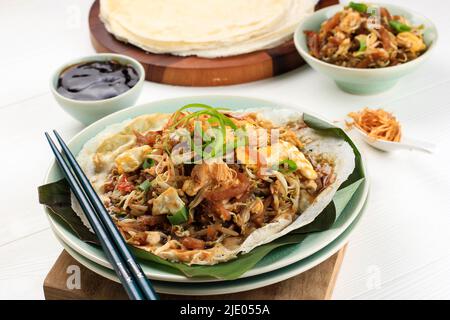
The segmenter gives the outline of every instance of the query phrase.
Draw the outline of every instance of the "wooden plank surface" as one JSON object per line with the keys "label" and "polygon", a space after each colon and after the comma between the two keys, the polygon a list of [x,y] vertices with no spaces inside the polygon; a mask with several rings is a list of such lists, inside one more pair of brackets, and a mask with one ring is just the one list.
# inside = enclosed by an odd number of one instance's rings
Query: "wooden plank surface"
{"label": "wooden plank surface", "polygon": [[[112,52],[127,55],[136,59],[144,66],[147,80],[160,83],[185,86],[218,86],[244,83],[269,78],[293,70],[305,63],[298,53],[292,40],[274,48],[235,56],[210,59],[193,56],[183,57],[166,54],[152,54],[130,44],[118,40],[108,32],[99,17],[99,0],[95,0],[89,14],[89,25],[91,41],[93,46],[97,52]],[[340,0],[319,0],[316,9],[339,3]]]}
{"label": "wooden plank surface", "polygon": [[[231,294],[208,296],[182,296],[161,294],[161,299],[192,299],[196,300],[207,299],[246,300],[317,300],[330,299],[333,291],[338,273],[345,253],[345,246],[330,258],[313,268],[299,275],[287,280],[261,288],[253,290]],[[46,300],[75,299],[93,299],[98,300],[113,299],[128,299],[120,284],[102,277],[80,264],[65,251],[63,251],[48,274],[44,282],[44,292]],[[69,277],[68,268],[73,268],[74,265],[80,267],[80,289],[68,289],[67,282]]]}

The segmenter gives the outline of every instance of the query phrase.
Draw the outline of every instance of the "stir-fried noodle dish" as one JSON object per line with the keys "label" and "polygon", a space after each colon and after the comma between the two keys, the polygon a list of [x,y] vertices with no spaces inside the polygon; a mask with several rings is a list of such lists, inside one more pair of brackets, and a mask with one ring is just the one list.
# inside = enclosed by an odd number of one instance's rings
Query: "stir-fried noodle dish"
{"label": "stir-fried noodle dish", "polygon": [[376,7],[361,3],[351,2],[349,5],[322,24],[319,31],[310,30],[305,32],[308,46],[311,55],[320,60],[343,67],[362,68],[379,68],[393,66],[411,61],[417,58],[425,52],[427,48],[423,36],[424,25],[415,26],[403,16],[393,15],[385,7]]}
{"label": "stir-fried noodle dish", "polygon": [[314,219],[331,199],[338,186],[346,179],[353,169],[354,155],[347,143],[321,137],[308,128],[301,117],[289,115],[288,120],[276,123],[263,116],[263,112],[236,112],[197,104],[184,107],[172,114],[160,114],[144,115],[113,127],[86,144],[78,158],[99,194],[117,226],[128,243],[151,252],[165,259],[193,264],[213,264],[234,258],[239,252],[247,251],[288,231],[287,227],[304,214]]}

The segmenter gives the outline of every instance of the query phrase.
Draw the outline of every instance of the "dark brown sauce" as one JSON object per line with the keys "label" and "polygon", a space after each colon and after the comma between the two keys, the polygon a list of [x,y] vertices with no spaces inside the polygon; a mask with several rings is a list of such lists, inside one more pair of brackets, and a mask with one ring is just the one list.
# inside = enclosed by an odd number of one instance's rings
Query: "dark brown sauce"
{"label": "dark brown sauce", "polygon": [[88,101],[109,99],[117,96],[127,91],[136,85],[139,79],[139,75],[135,68],[129,65],[125,65],[113,60],[107,61],[97,61],[79,64],[72,66],[63,71],[58,79],[57,90],[63,96],[71,99]]}

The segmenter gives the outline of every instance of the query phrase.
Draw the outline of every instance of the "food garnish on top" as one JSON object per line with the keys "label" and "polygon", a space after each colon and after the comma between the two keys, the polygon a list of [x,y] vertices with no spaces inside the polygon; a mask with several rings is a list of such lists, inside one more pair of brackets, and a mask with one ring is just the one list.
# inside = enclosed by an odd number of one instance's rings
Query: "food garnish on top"
{"label": "food garnish on top", "polygon": [[413,26],[404,16],[392,15],[387,8],[373,6],[369,4],[350,2],[350,4],[331,18],[322,23],[319,31],[305,31],[310,54],[316,58],[329,63],[344,67],[361,68],[379,68],[393,66],[411,61],[423,54],[427,48],[423,38],[423,32],[424,26]]}

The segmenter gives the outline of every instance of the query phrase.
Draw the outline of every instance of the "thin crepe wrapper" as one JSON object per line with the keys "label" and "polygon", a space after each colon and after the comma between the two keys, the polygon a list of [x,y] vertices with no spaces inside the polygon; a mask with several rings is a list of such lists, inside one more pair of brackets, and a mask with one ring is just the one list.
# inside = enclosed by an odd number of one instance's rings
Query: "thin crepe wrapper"
{"label": "thin crepe wrapper", "polygon": [[[210,277],[227,280],[237,279],[243,274],[250,270],[270,252],[280,247],[298,245],[311,233],[324,231],[332,228],[344,209],[364,180],[364,174],[360,154],[356,147],[344,131],[310,115],[304,113],[304,121],[311,128],[323,134],[341,138],[350,144],[355,154],[355,169],[348,179],[341,186],[334,196],[332,201],[313,222],[269,243],[257,247],[248,253],[239,255],[236,259],[210,266],[196,265],[188,265],[181,263],[167,261],[147,251],[130,246],[136,256],[153,267],[163,271],[178,274],[182,274],[188,277]],[[98,246],[99,242],[94,234],[84,225],[71,206],[70,189],[67,180],[63,179],[56,182],[44,185],[39,187],[39,201],[49,209],[49,214],[67,226],[81,240]]]}

